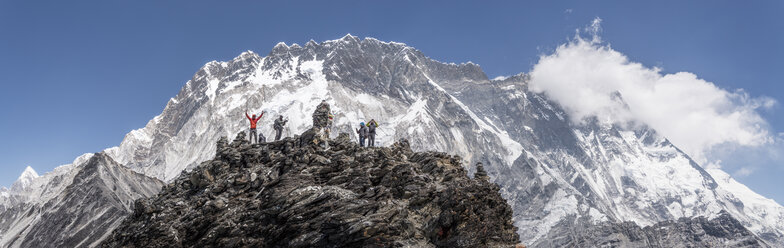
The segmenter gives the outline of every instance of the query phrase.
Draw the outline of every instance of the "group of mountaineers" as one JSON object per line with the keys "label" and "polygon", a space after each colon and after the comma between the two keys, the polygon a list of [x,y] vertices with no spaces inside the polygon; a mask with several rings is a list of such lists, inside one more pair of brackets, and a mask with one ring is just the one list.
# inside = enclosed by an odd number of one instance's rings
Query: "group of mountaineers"
{"label": "group of mountaineers", "polygon": [[[334,117],[330,110],[330,104],[323,100],[317,107],[312,117],[313,119],[314,126],[323,129],[328,138]],[[367,147],[375,147],[375,142],[376,128],[380,125],[372,118],[368,123],[360,122],[360,127],[355,130],[359,137],[359,143],[361,147],[364,147],[367,139]],[[245,117],[250,121],[249,140],[252,143],[259,143],[266,142],[266,138],[261,132],[257,132],[257,123],[265,113],[265,110],[258,116],[254,114],[252,116],[248,115],[247,110],[245,112]],[[273,128],[275,131],[275,141],[281,140],[282,132],[284,127],[288,121],[288,119],[284,119],[283,115],[279,115],[273,124]]]}

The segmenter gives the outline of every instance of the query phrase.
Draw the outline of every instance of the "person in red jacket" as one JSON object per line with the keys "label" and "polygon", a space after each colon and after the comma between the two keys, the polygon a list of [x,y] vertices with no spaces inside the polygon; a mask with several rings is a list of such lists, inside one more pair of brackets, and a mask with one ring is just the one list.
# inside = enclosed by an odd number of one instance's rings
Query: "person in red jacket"
{"label": "person in red jacket", "polygon": [[256,128],[257,123],[262,117],[264,113],[264,110],[257,118],[255,114],[251,116],[248,115],[247,110],[246,110],[245,114],[246,118],[250,121],[250,135],[249,139],[251,144],[253,144],[253,140],[255,139],[256,143],[260,143],[257,135]]}

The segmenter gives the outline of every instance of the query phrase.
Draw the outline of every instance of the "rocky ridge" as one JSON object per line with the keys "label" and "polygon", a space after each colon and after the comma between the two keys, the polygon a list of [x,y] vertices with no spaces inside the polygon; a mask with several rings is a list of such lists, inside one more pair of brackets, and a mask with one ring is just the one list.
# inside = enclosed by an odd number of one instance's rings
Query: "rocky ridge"
{"label": "rocky ridge", "polygon": [[191,172],[181,174],[156,197],[137,201],[134,212],[102,245],[106,247],[345,247],[513,247],[520,242],[512,220],[512,210],[499,193],[499,187],[487,181],[487,176],[475,179],[468,178],[460,157],[438,152],[413,152],[407,140],[400,140],[390,147],[376,148],[361,148],[343,132],[334,140],[325,139],[317,127],[297,136],[274,142],[250,145],[242,132],[231,144],[225,137],[218,141],[215,158],[202,163]]}
{"label": "rocky ridge", "polygon": [[130,214],[135,199],[152,196],[163,186],[163,182],[132,171],[119,164],[103,153],[97,153],[81,164],[75,167],[73,178],[69,178],[68,185],[52,198],[41,202],[27,202],[10,208],[0,212],[0,247],[94,247],[101,241]]}

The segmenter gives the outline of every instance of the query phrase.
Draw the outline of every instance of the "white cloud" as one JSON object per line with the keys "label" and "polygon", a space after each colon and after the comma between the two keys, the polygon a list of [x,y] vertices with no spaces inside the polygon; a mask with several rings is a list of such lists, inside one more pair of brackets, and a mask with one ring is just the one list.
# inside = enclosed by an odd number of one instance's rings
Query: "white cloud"
{"label": "white cloud", "polygon": [[[688,72],[679,72],[671,74],[662,73],[659,68],[646,66],[629,60],[627,56],[602,43],[599,34],[601,30],[601,19],[597,18],[583,31],[592,35],[591,39],[584,39],[578,33],[575,38],[560,46],[551,55],[543,55],[531,71],[531,89],[536,92],[543,92],[563,106],[570,114],[573,122],[582,122],[584,118],[594,116],[606,123],[644,123],[654,128],[701,164],[706,164],[710,161],[705,155],[710,149],[718,145],[759,146],[772,143],[775,135],[767,131],[768,123],[756,112],[760,108],[767,108],[775,105],[776,101],[765,97],[752,97],[742,90],[725,90]],[[616,92],[620,93],[628,108],[611,96]]]}
{"label": "white cloud", "polygon": [[738,177],[743,177],[748,176],[752,174],[753,170],[748,167],[743,167],[733,173],[733,176]]}
{"label": "white cloud", "polygon": [[565,13],[570,14],[573,12],[573,9],[569,8],[571,9],[567,9],[563,12]]}
{"label": "white cloud", "polygon": [[597,43],[597,44],[601,42],[601,38],[600,34],[602,30],[601,25],[602,19],[598,17],[597,17],[595,18],[594,18],[589,26],[585,28],[585,32],[591,35],[592,38],[591,43]]}
{"label": "white cloud", "polygon": [[717,160],[710,161],[702,165],[705,169],[721,169],[722,166],[721,165],[722,161],[719,159],[715,159]]}

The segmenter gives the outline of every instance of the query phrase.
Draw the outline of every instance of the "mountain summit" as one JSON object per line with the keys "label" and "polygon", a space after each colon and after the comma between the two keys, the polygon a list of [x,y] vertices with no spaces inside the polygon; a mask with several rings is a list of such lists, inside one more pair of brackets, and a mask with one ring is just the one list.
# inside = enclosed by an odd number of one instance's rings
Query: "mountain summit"
{"label": "mountain summit", "polygon": [[249,145],[243,131],[229,145],[225,137],[218,141],[215,159],[204,162],[191,172],[182,174],[155,198],[137,201],[135,211],[102,246],[107,247],[192,247],[199,246],[212,247],[502,247],[513,247],[520,241],[512,221],[512,210],[498,192],[499,187],[483,179],[470,179],[461,164],[463,160],[459,157],[437,152],[412,152],[407,140],[398,141],[390,147],[376,148],[361,148],[344,132],[334,139],[326,140],[313,128],[291,138],[268,143]]}
{"label": "mountain summit", "polygon": [[23,172],[18,178],[12,185],[10,191],[13,192],[20,192],[24,190],[25,188],[29,187],[34,179],[39,177],[38,173],[31,167],[27,166]]}

